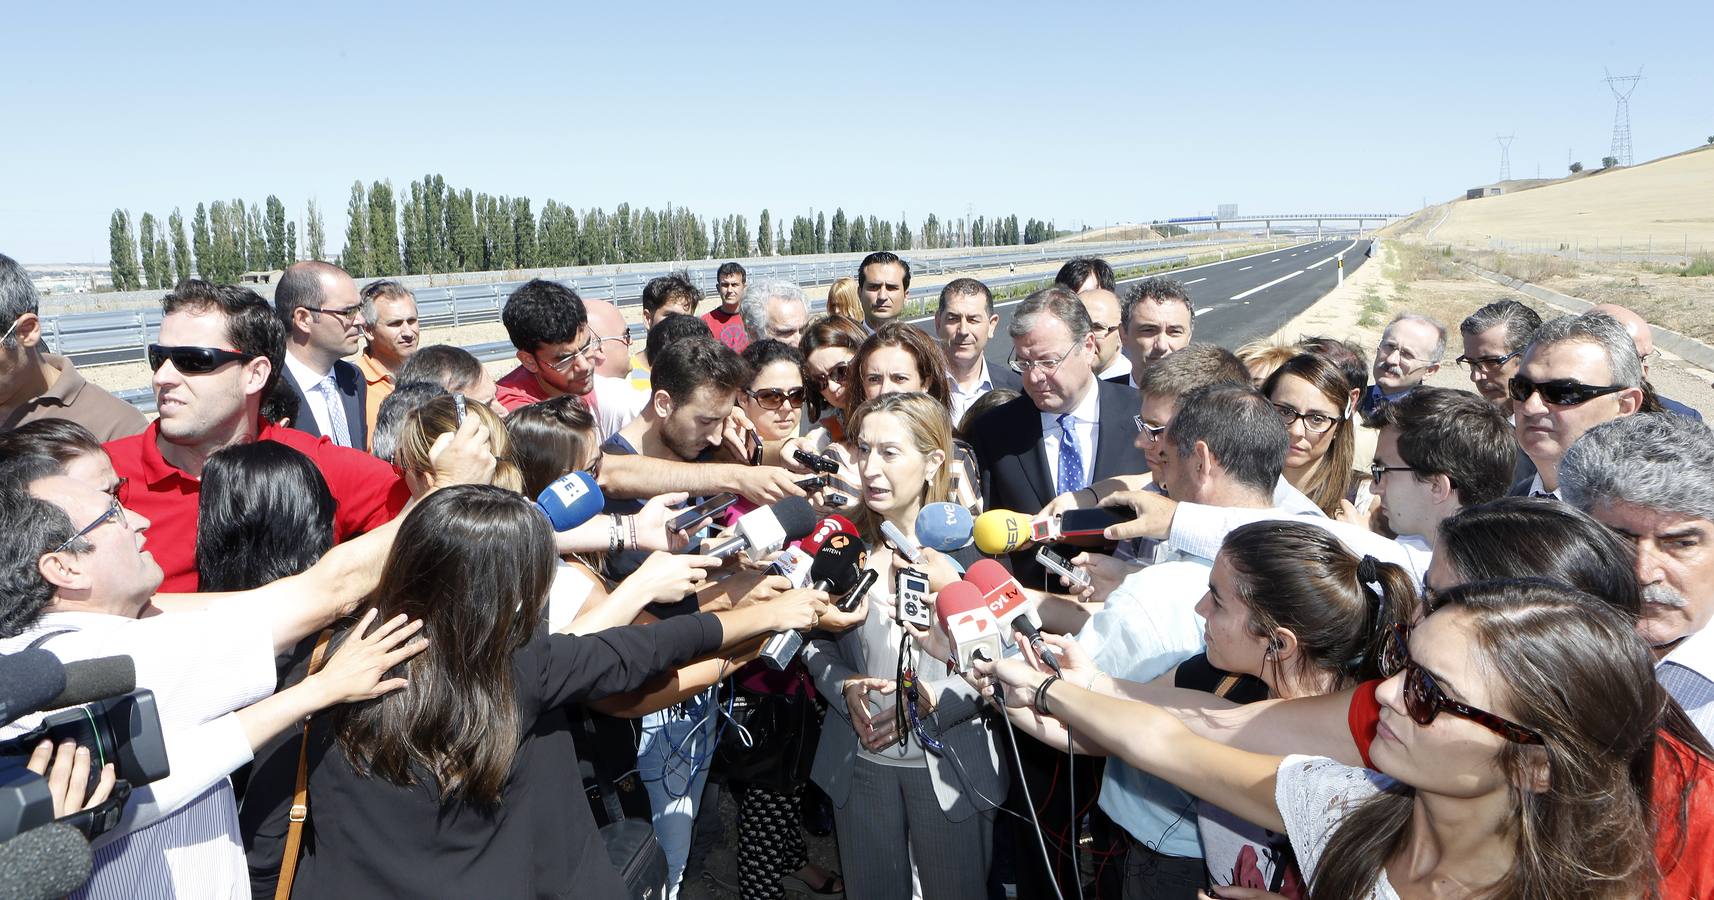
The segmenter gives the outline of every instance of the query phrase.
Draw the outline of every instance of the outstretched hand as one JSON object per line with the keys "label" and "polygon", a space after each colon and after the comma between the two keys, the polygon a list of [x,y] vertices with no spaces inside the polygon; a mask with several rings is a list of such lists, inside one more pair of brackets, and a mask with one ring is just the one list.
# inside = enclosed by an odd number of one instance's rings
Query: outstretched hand
{"label": "outstretched hand", "polygon": [[307,677],[304,683],[312,683],[322,691],[325,706],[373,699],[403,688],[409,683],[401,677],[388,678],[386,673],[428,648],[428,639],[420,637],[406,641],[422,628],[422,620],[411,620],[401,614],[369,630],[379,611],[371,608],[364,615],[345,641],[319,671]]}

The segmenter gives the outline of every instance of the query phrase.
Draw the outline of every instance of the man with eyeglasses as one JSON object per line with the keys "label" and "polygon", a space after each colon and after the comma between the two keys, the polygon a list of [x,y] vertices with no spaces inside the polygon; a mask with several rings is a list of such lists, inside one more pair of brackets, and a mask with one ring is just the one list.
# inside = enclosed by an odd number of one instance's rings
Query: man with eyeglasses
{"label": "man with eyeglasses", "polygon": [[1096,342],[1096,378],[1119,384],[1130,384],[1131,361],[1119,352],[1122,346],[1121,329],[1121,301],[1117,294],[1105,288],[1095,288],[1078,294],[1092,322],[1092,333]]}
{"label": "man with eyeglasses", "polygon": [[338,446],[367,449],[367,384],[360,369],[343,359],[357,352],[364,328],[363,304],[354,281],[341,268],[325,262],[311,260],[295,263],[286,269],[275,290],[275,309],[286,328],[285,383],[296,395],[299,413],[291,418],[291,426],[315,436],[326,436]]}
{"label": "man with eyeglasses", "polygon": [[162,299],[163,315],[156,342],[147,349],[159,417],[141,433],[104,444],[116,474],[127,481],[119,498],[153,523],[153,554],[164,573],[163,589],[176,592],[195,591],[197,584],[194,550],[202,469],[210,455],[230,445],[268,439],[294,448],[315,462],[336,502],[334,533],[339,542],[385,524],[411,499],[407,485],[391,466],[366,454],[273,422],[263,415],[264,401],[276,390],[285,354],[285,326],[268,303],[248,288],[187,279]]}
{"label": "man with eyeglasses", "polygon": [[148,422],[138,410],[94,385],[88,384],[68,358],[45,351],[39,310],[40,296],[22,265],[0,253],[0,340],[0,432],[9,431],[29,422],[44,419],[66,419],[84,426],[104,441],[141,432]]}
{"label": "man with eyeglasses", "polygon": [[1440,523],[1466,507],[1504,497],[1510,485],[1518,451],[1511,426],[1496,407],[1471,392],[1424,386],[1381,408],[1375,421],[1379,431],[1370,473],[1371,489],[1381,504],[1387,527],[1402,540],[1414,539],[1432,551],[1436,547]]}
{"label": "man with eyeglasses", "polygon": [[961,422],[972,405],[985,394],[996,389],[1021,390],[1021,380],[1008,368],[991,368],[984,354],[998,324],[989,287],[974,278],[957,278],[945,285],[939,294],[934,323],[947,364],[951,420],[955,425]]}
{"label": "man with eyeglasses", "polygon": [[557,282],[534,278],[512,292],[502,310],[502,322],[516,351],[519,366],[496,382],[496,398],[508,411],[566,393],[580,398],[593,415],[604,440],[639,415],[647,396],[633,389],[622,379],[599,377],[596,372],[603,351],[590,324],[584,303],[574,290]]}
{"label": "man with eyeglasses", "polygon": [[628,327],[618,307],[607,300],[584,300],[584,305],[591,333],[599,350],[599,360],[594,373],[599,377],[626,379],[631,375],[632,369],[630,350],[632,342]]}
{"label": "man with eyeglasses", "polygon": [[1522,353],[1542,320],[1533,309],[1515,299],[1501,299],[1482,306],[1460,323],[1463,352],[1454,360],[1464,369],[1478,393],[1509,418],[1514,407],[1506,385],[1520,367]]}
{"label": "man with eyeglasses", "polygon": [[1598,424],[1638,413],[1644,400],[1642,366],[1631,338],[1613,317],[1597,311],[1575,316],[1564,316],[1545,322],[1534,335],[1523,356],[1520,368],[1507,384],[1514,405],[1514,429],[1520,449],[1528,461],[1528,474],[1517,479],[1509,493],[1514,496],[1558,497],[1558,468],[1561,458],[1579,437]]}
{"label": "man with eyeglasses", "polygon": [[1374,415],[1382,403],[1394,401],[1422,383],[1437,371],[1445,350],[1446,329],[1443,325],[1425,316],[1406,313],[1396,317],[1388,324],[1377,347],[1372,369],[1374,381],[1358,403],[1358,410],[1365,419]]}
{"label": "man with eyeglasses", "polygon": [[1653,393],[1655,399],[1666,412],[1701,421],[1703,417],[1699,411],[1680,402],[1654,392],[1649,380],[1651,361],[1658,353],[1653,341],[1652,330],[1648,322],[1632,310],[1617,304],[1604,303],[1593,306],[1589,311],[1604,313],[1614,318],[1631,337],[1642,366],[1644,393]]}

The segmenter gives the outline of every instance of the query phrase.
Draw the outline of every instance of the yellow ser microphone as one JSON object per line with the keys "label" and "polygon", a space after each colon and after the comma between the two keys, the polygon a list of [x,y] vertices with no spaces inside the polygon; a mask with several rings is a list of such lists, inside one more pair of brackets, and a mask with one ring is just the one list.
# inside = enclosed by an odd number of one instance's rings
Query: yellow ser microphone
{"label": "yellow ser microphone", "polygon": [[1037,521],[1025,514],[1008,510],[996,509],[985,512],[976,518],[973,527],[973,535],[976,546],[982,553],[993,556],[1009,553],[1035,542],[1053,540],[1057,537],[1053,519]]}

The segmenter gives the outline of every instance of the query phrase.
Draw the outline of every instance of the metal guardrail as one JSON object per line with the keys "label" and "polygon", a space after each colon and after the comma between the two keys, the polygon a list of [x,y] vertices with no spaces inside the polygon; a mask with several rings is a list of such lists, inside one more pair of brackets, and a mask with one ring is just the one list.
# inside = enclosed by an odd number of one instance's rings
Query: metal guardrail
{"label": "metal guardrail", "polygon": [[[78,366],[144,361],[146,345],[154,340],[162,316],[159,308],[57,315],[44,320],[44,336],[51,351],[68,357]],[[1117,256],[1183,247],[1214,246],[1242,241],[1172,241],[1034,245],[1030,248],[910,258],[914,278],[1091,255]],[[414,289],[422,327],[451,327],[497,321],[506,298],[523,281],[505,281],[480,284],[426,287]],[[713,294],[718,259],[686,266],[666,264],[619,274],[557,279],[587,299],[607,299],[622,306],[639,303],[642,289],[648,280],[671,271],[686,270],[697,287]],[[747,262],[748,279],[781,278],[803,285],[825,284],[852,273],[855,259],[831,259],[814,261]]]}
{"label": "metal guardrail", "polygon": [[[515,356],[515,349],[508,340],[467,345],[463,347],[485,364],[509,359]],[[155,412],[155,398],[152,388],[146,386],[113,392],[115,396],[147,414]],[[1001,288],[1045,279],[1043,273],[1009,274],[987,278],[984,282],[991,288]],[[1169,265],[1190,261],[1190,255],[1176,255],[1118,265],[1121,270],[1143,266]],[[920,289],[921,295],[938,292],[950,278],[924,283],[913,280],[913,289]],[[634,341],[646,337],[646,329],[641,321],[628,324],[628,330]],[[824,301],[811,302],[812,312],[817,312],[825,308]],[[419,317],[426,321],[426,315],[422,312],[421,297],[419,292]],[[1211,246],[1232,242],[1204,242]],[[758,271],[751,267],[750,272]]]}

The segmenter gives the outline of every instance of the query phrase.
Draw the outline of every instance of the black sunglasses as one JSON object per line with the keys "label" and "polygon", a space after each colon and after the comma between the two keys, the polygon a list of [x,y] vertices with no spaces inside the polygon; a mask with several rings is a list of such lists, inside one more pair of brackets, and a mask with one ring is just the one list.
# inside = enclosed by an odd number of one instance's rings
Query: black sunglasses
{"label": "black sunglasses", "polygon": [[827,373],[808,373],[808,380],[820,390],[825,391],[830,381],[836,383],[843,383],[847,380],[850,369],[850,360],[836,364]]}
{"label": "black sunglasses", "polygon": [[1404,674],[1403,698],[1408,716],[1419,725],[1429,726],[1442,710],[1475,723],[1512,742],[1524,744],[1541,744],[1545,742],[1539,733],[1497,715],[1448,699],[1433,676],[1410,658],[1408,648],[1408,628],[1402,624],[1393,624],[1390,638],[1381,659],[1382,671],[1389,676],[1402,670]]}
{"label": "black sunglasses", "polygon": [[147,348],[148,363],[151,371],[157,371],[169,358],[179,372],[187,374],[207,373],[229,362],[246,362],[256,358],[256,354],[200,346],[167,346],[150,343]]}
{"label": "black sunglasses", "polygon": [[1515,375],[1508,381],[1508,394],[1515,402],[1522,403],[1538,391],[1546,404],[1557,406],[1576,406],[1598,397],[1624,390],[1626,386],[1618,385],[1597,386],[1584,384],[1572,379],[1555,379],[1537,382],[1520,375]]}
{"label": "black sunglasses", "polygon": [[1472,357],[1461,355],[1455,358],[1455,362],[1461,366],[1471,369],[1486,369],[1502,367],[1508,362],[1522,354],[1523,349],[1521,348],[1503,356],[1495,357]]}
{"label": "black sunglasses", "polygon": [[801,407],[805,398],[805,389],[801,387],[787,389],[779,389],[775,388],[756,390],[747,390],[746,394],[763,409],[774,410],[781,408],[782,404],[789,402],[793,408]]}

